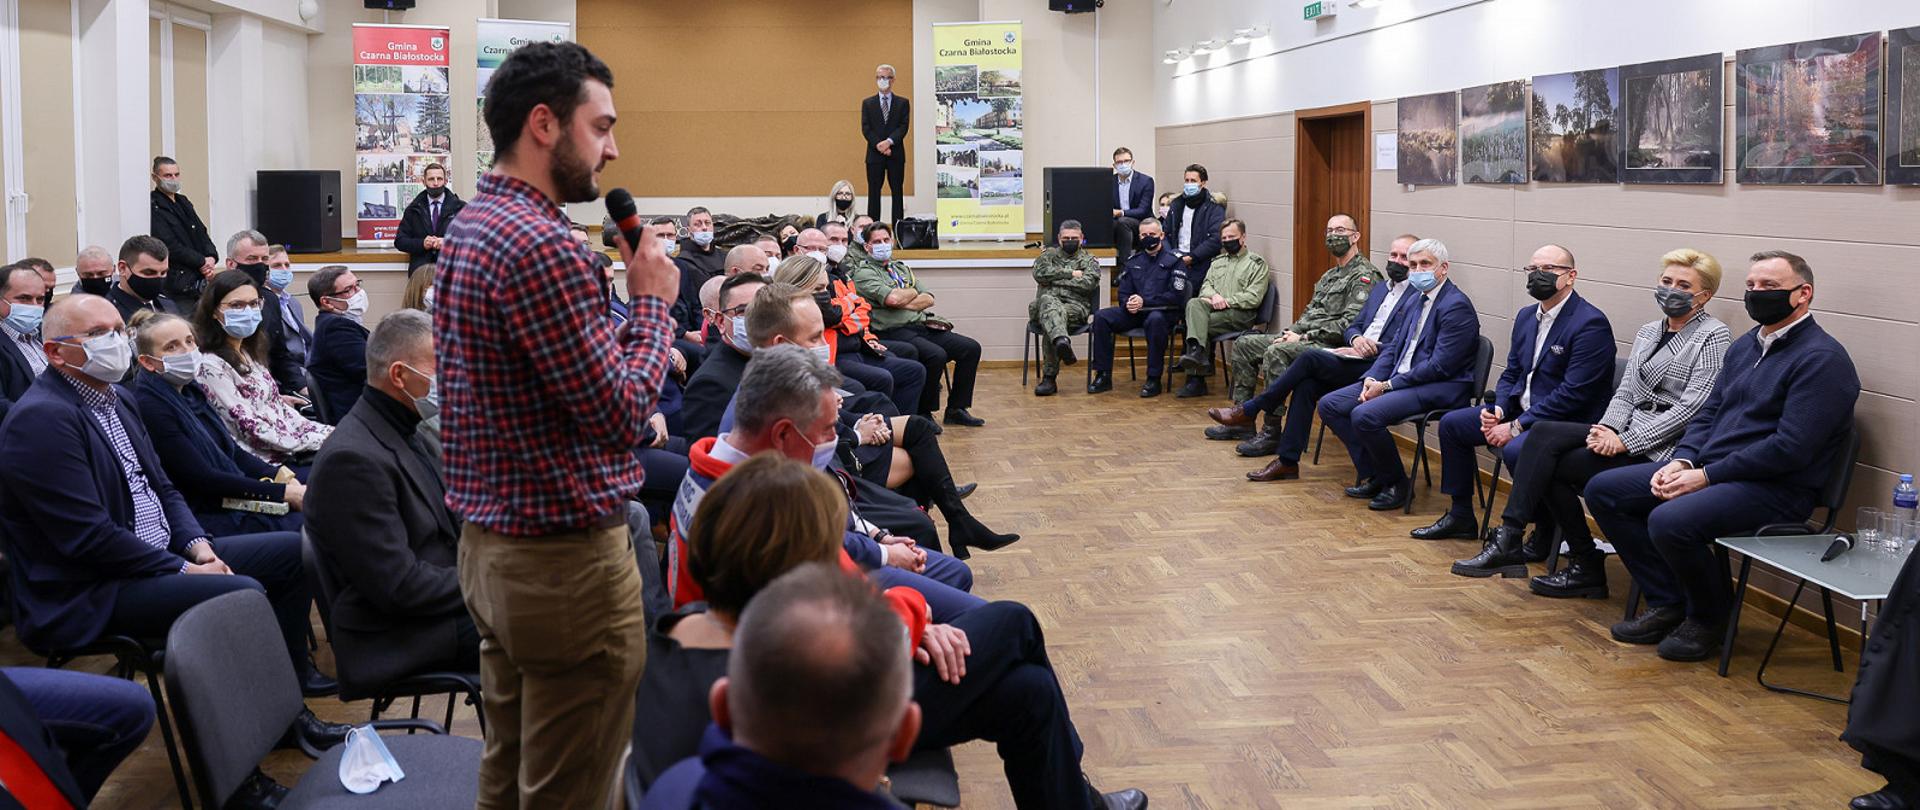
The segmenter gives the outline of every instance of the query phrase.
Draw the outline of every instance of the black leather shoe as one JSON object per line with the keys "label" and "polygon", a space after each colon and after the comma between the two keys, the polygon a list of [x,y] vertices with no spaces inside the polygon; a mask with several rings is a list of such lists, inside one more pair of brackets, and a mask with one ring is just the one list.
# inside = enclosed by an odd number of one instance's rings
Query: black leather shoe
{"label": "black leather shoe", "polygon": [[1612,626],[1610,632],[1614,639],[1623,643],[1650,645],[1659,643],[1685,620],[1684,610],[1681,606],[1649,607],[1634,618],[1617,623]]}
{"label": "black leather shoe", "polygon": [[1490,531],[1479,554],[1471,558],[1454,562],[1450,572],[1456,575],[1478,578],[1490,577],[1497,574],[1506,578],[1518,578],[1527,576],[1527,566],[1519,551],[1521,542],[1518,533],[1503,526]]}
{"label": "black leather shoe", "polygon": [[1528,534],[1520,552],[1527,563],[1542,563],[1548,559],[1552,550],[1552,544],[1556,540],[1549,537],[1550,532],[1542,528],[1536,528]]}
{"label": "black leather shoe", "polygon": [[1386,511],[1402,509],[1410,502],[1412,495],[1410,481],[1404,480],[1394,484],[1380,488],[1379,494],[1375,495],[1368,503],[1368,508],[1373,511]]}
{"label": "black leather shoe", "polygon": [[1218,441],[1233,441],[1237,442],[1251,438],[1256,434],[1251,427],[1235,427],[1223,425],[1214,425],[1205,429],[1203,433],[1206,439]]}
{"label": "black leather shoe", "polygon": [[1189,347],[1177,361],[1180,368],[1191,373],[1195,373],[1210,365],[1210,356],[1205,346],[1201,345],[1196,341],[1189,341]]}
{"label": "black leather shoe", "polygon": [[1044,397],[1056,395],[1058,389],[1055,378],[1051,376],[1047,376],[1042,378],[1038,384],[1034,387],[1033,392],[1035,396]]}
{"label": "black leather shoe", "polygon": [[1535,577],[1530,580],[1529,587],[1534,594],[1552,598],[1585,598],[1606,599],[1609,595],[1604,564],[1604,554],[1596,550],[1585,554],[1571,555],[1567,565],[1554,573]]}
{"label": "black leather shoe", "polygon": [[1113,387],[1111,375],[1105,372],[1100,372],[1095,374],[1092,380],[1087,387],[1087,393],[1094,394],[1110,391]]}
{"label": "black leather shoe", "polygon": [[1706,660],[1719,654],[1726,627],[1711,625],[1689,617],[1658,643],[1657,654],[1663,659],[1681,662],[1694,662]]}
{"label": "black leather shoe", "polygon": [[1091,781],[1083,775],[1083,779],[1095,810],[1147,810],[1149,803],[1148,795],[1137,789],[1127,789],[1110,793],[1102,793],[1092,785]]}
{"label": "black leather shoe", "polygon": [[1429,525],[1409,532],[1411,537],[1424,540],[1466,539],[1470,540],[1479,537],[1476,520],[1470,516],[1462,516],[1449,511]]}
{"label": "black leather shoe", "polygon": [[956,493],[957,497],[963,500],[967,498],[977,490],[977,482],[969,482],[971,483],[956,487]]}
{"label": "black leather shoe", "polygon": [[1062,337],[1053,341],[1053,346],[1060,363],[1069,366],[1077,364],[1078,360],[1069,338]]}
{"label": "black leather shoe", "polygon": [[344,742],[351,727],[347,724],[331,723],[320,719],[309,709],[304,708],[292,726],[292,731],[306,746],[319,751],[324,751]]}
{"label": "black leather shoe", "polygon": [[1865,794],[1852,798],[1849,803],[1850,810],[1908,810],[1910,804],[1891,790],[1891,786],[1872,793]]}
{"label": "black leather shoe", "polygon": [[1186,382],[1175,395],[1180,398],[1191,398],[1207,395],[1208,389],[1204,377],[1196,376],[1189,376]]}
{"label": "black leather shoe", "polygon": [[1158,377],[1154,377],[1146,382],[1139,391],[1140,398],[1150,398],[1158,396],[1162,393],[1162,383]]}
{"label": "black leather shoe", "polygon": [[950,408],[945,411],[942,421],[946,424],[973,427],[985,426],[986,420],[972,416],[965,408]]}
{"label": "black leather shoe", "polygon": [[1236,445],[1235,452],[1240,456],[1253,458],[1274,455],[1277,451],[1280,435],[1280,429],[1274,424],[1275,418],[1270,416],[1269,421],[1261,430],[1252,437]]}
{"label": "black leather shoe", "polygon": [[1346,497],[1364,500],[1369,500],[1380,494],[1382,487],[1378,482],[1369,479],[1364,480],[1344,489],[1343,493]]}
{"label": "black leather shoe", "polygon": [[310,659],[306,674],[302,680],[301,688],[304,697],[321,697],[330,696],[338,693],[339,687],[336,680],[325,675],[314,666]]}
{"label": "black leather shoe", "polygon": [[271,810],[278,807],[290,792],[289,788],[281,785],[256,768],[242,783],[222,807],[225,810]]}

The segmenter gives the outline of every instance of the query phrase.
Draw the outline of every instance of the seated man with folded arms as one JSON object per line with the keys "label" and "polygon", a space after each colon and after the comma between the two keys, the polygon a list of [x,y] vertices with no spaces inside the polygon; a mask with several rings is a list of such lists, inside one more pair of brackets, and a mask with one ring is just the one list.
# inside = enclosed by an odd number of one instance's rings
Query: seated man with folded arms
{"label": "seated man with folded arms", "polygon": [[1183,399],[1207,394],[1206,377],[1213,373],[1212,338],[1228,333],[1247,330],[1253,327],[1272,282],[1269,266],[1264,258],[1250,251],[1245,243],[1246,225],[1240,219],[1227,219],[1220,229],[1220,255],[1212,261],[1196,296],[1186,302],[1186,350],[1178,362],[1189,377],[1177,395]]}
{"label": "seated man with folded arms", "polygon": [[1147,369],[1148,379],[1138,393],[1143,399],[1161,394],[1161,381],[1168,341],[1186,300],[1186,267],[1166,245],[1161,222],[1150,216],[1139,223],[1139,248],[1125,263],[1118,281],[1119,306],[1103,308],[1094,314],[1090,342],[1092,380],[1087,388],[1090,394],[1110,391],[1115,335],[1139,328],[1145,328],[1148,349]]}
{"label": "seated man with folded arms", "polygon": [[1036,297],[1029,305],[1029,321],[1041,331],[1040,339],[1042,366],[1040,380],[1033,391],[1036,396],[1050,396],[1057,393],[1056,377],[1061,363],[1071,365],[1077,362],[1070,340],[1073,331],[1086,324],[1091,314],[1100,284],[1099,264],[1091,254],[1081,250],[1084,234],[1080,221],[1069,219],[1062,222],[1058,229],[1058,246],[1044,251],[1035,261],[1032,274],[1038,286]]}
{"label": "seated man with folded arms", "polygon": [[893,234],[890,225],[876,222],[866,228],[868,256],[851,267],[848,274],[861,294],[872,304],[873,331],[884,340],[911,343],[927,372],[918,413],[930,416],[940,408],[941,380],[949,362],[953,362],[952,388],[947,397],[943,419],[944,424],[975,427],[984,425],[986,421],[969,414],[981,353],[980,343],[953,330],[952,324],[927,314],[935,305],[935,297],[920,285],[911,269],[903,262],[893,259]]}
{"label": "seated man with folded arms", "polygon": [[[1327,223],[1325,245],[1338,264],[1326,270],[1314,285],[1313,296],[1299,318],[1278,334],[1255,332],[1235,340],[1229,351],[1229,367],[1234,376],[1230,398],[1241,403],[1258,391],[1262,373],[1269,382],[1279,377],[1297,359],[1312,348],[1337,348],[1345,345],[1345,333],[1363,308],[1372,285],[1383,277],[1367,258],[1362,236],[1351,216],[1337,213]],[[1206,438],[1218,440],[1244,440],[1252,437],[1251,426],[1237,428],[1221,425],[1206,430]]]}
{"label": "seated man with folded arms", "polygon": [[1596,549],[1579,497],[1586,484],[1598,473],[1612,468],[1670,459],[1682,431],[1713,390],[1731,339],[1728,328],[1704,310],[1720,283],[1721,267],[1712,256],[1688,248],[1666,253],[1653,298],[1664,316],[1639,328],[1620,385],[1598,421],[1536,421],[1526,432],[1525,444],[1513,466],[1512,487],[1496,532],[1507,535],[1490,544],[1496,549],[1492,559],[1477,559],[1480,567],[1519,567],[1548,555],[1549,549],[1530,540],[1522,547],[1516,540],[1530,521],[1559,531],[1557,540],[1569,545],[1568,563],[1554,573],[1532,578],[1529,589],[1540,596],[1606,598],[1608,594],[1603,554]]}
{"label": "seated man with folded arms", "polygon": [[420,422],[439,413],[432,320],[421,311],[401,310],[381,319],[367,342],[365,390],[322,447],[311,471],[307,531],[326,570],[322,587],[331,593],[332,635],[339,675],[351,692],[374,687],[425,671],[479,672],[479,635],[462,599],[457,568],[457,550],[462,521],[446,507],[441,471],[415,436]]}
{"label": "seated man with folded arms", "polygon": [[1409,247],[1410,292],[1398,303],[1397,325],[1361,381],[1330,393],[1321,399],[1317,412],[1348,449],[1360,482],[1344,491],[1350,497],[1368,500],[1371,511],[1402,509],[1413,496],[1406,470],[1389,428],[1407,418],[1438,409],[1457,407],[1469,401],[1479,336],[1478,316],[1468,296],[1448,280],[1449,254],[1445,245],[1435,238],[1417,241]]}
{"label": "seated man with folded arms", "polygon": [[1767,525],[1805,520],[1842,455],[1861,385],[1848,351],[1813,319],[1814,273],[1803,258],[1782,250],[1755,253],[1746,278],[1745,307],[1757,327],[1731,342],[1711,395],[1687,426],[1670,460],[1617,468],[1596,475],[1585,488],[1588,508],[1646,597],[1647,607],[1639,616],[1613,625],[1612,638],[1630,644],[1657,644],[1659,657],[1677,661],[1703,661],[1719,652],[1733,597],[1726,572],[1713,553],[1716,538],[1748,535]]}
{"label": "seated man with folded arms", "polygon": [[[809,562],[851,568],[839,538],[849,514],[833,481],[793,460],[798,441],[788,452],[739,458],[712,471],[719,476],[697,508],[687,540],[688,563],[706,597],[705,611],[691,605],[657,620],[649,642],[648,666],[636,694],[632,766],[647,785],[669,764],[696,753],[711,720],[704,697],[727,668],[741,615],[776,578]],[[1037,810],[1145,809],[1148,799],[1137,790],[1103,795],[1093,789],[1081,767],[1082,746],[1047,652],[1040,624],[1028,608],[1016,602],[987,602],[949,620],[931,612],[913,588],[889,587],[886,596],[905,626],[913,657],[913,695],[923,706],[926,721],[914,749],[935,750],[978,739],[995,741],[1016,807]],[[815,361],[805,373],[775,375],[800,410],[825,410],[831,399],[831,369]],[[772,350],[802,363],[812,359],[791,348]]]}
{"label": "seated man with folded arms", "polygon": [[[1611,326],[1604,313],[1573,291],[1578,274],[1571,251],[1557,245],[1541,246],[1524,270],[1528,295],[1539,303],[1522,308],[1513,318],[1509,356],[1495,386],[1493,403],[1456,409],[1441,417],[1436,432],[1442,456],[1442,493],[1451,496],[1451,508],[1432,524],[1409,533],[1416,539],[1475,539],[1480,537],[1475,516],[1479,447],[1487,446],[1503,454],[1506,468],[1516,472],[1528,429],[1539,421],[1560,420],[1593,423],[1605,410],[1614,369],[1615,346]],[[1495,555],[1490,551],[1454,567],[1456,575],[1483,576],[1511,568],[1489,565]],[[1512,539],[1511,552],[1518,553],[1521,538],[1516,533]],[[1546,559],[1545,541],[1537,543],[1539,560]],[[1511,576],[1525,575],[1523,565]]]}

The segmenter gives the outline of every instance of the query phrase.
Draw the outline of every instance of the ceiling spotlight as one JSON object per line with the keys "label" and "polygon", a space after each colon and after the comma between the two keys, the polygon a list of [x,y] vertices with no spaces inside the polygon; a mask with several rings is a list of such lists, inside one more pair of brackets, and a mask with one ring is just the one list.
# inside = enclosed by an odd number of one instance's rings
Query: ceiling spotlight
{"label": "ceiling spotlight", "polygon": [[1372,8],[1377,7],[1383,4],[1385,0],[1351,0],[1350,6],[1354,8]]}
{"label": "ceiling spotlight", "polygon": [[1176,64],[1185,57],[1185,52],[1179,49],[1166,50],[1163,59],[1163,64],[1171,65]]}
{"label": "ceiling spotlight", "polygon": [[1209,54],[1224,49],[1226,45],[1226,40],[1211,39],[1200,41],[1195,45],[1195,54]]}
{"label": "ceiling spotlight", "polygon": [[1233,44],[1247,44],[1257,39],[1263,38],[1268,32],[1267,26],[1253,26],[1236,30],[1235,35],[1232,40]]}

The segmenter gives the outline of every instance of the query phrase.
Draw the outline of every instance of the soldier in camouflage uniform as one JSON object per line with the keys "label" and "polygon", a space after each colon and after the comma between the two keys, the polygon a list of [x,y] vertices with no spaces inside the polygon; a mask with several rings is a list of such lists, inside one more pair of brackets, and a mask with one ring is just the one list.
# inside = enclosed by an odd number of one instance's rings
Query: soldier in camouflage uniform
{"label": "soldier in camouflage uniform", "polygon": [[[1337,214],[1328,220],[1325,245],[1339,264],[1325,272],[1315,285],[1312,298],[1299,319],[1279,334],[1250,334],[1235,340],[1228,355],[1233,382],[1230,394],[1233,402],[1243,402],[1259,390],[1261,372],[1268,381],[1278,378],[1297,357],[1312,348],[1335,348],[1345,345],[1343,332],[1364,306],[1371,284],[1382,277],[1366,257],[1356,224],[1349,215]],[[1207,429],[1208,438],[1237,441],[1251,436],[1251,429],[1217,426]]]}
{"label": "soldier in camouflage uniform", "polygon": [[1081,248],[1084,239],[1081,223],[1070,219],[1061,223],[1058,232],[1057,247],[1045,250],[1034,262],[1033,276],[1039,288],[1036,297],[1029,307],[1030,321],[1038,326],[1041,332],[1042,374],[1034,392],[1036,396],[1051,396],[1057,392],[1056,377],[1060,363],[1071,365],[1077,362],[1070,341],[1071,331],[1088,323],[1100,282],[1098,262]]}

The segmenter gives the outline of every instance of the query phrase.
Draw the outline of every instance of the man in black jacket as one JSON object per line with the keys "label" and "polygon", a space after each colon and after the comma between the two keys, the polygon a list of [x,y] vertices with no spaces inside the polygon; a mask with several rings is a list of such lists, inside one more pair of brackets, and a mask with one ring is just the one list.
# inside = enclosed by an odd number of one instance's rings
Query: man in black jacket
{"label": "man in black jacket", "polygon": [[219,270],[217,251],[205,225],[189,199],[181,193],[180,169],[171,157],[159,156],[152,162],[152,176],[156,188],[151,192],[151,233],[168,247],[169,269],[166,291],[172,298],[183,303],[190,309],[196,304],[204,282]]}
{"label": "man in black jacket", "polygon": [[425,188],[410,203],[404,212],[394,242],[395,246],[409,256],[408,267],[410,273],[421,265],[436,262],[444,241],[447,226],[466,204],[447,185],[447,171],[440,163],[430,163],[422,170],[422,181]]}
{"label": "man in black jacket", "polygon": [[909,100],[894,93],[892,87],[895,71],[891,65],[883,64],[876,67],[876,83],[880,92],[865,99],[862,106],[861,125],[866,146],[865,160],[869,200],[868,214],[878,222],[880,213],[880,193],[883,179],[892,185],[892,217],[885,222],[897,223],[903,215],[903,185],[906,150],[904,142],[910,125],[911,111]]}
{"label": "man in black jacket", "polygon": [[766,282],[756,274],[742,273],[728,279],[720,290],[719,315],[714,321],[722,344],[712,346],[700,367],[688,381],[682,410],[686,433],[692,440],[716,435],[724,413],[738,388],[752,351],[746,329],[746,312],[749,304]]}
{"label": "man in black jacket", "polygon": [[403,309],[381,320],[368,342],[364,392],[321,449],[309,477],[306,526],[322,563],[322,591],[331,595],[332,637],[339,677],[349,694],[427,670],[478,672],[478,634],[462,600],[457,569],[457,548],[461,522],[446,509],[442,474],[414,436],[421,420],[438,412],[432,323],[424,313]]}
{"label": "man in black jacket", "polygon": [[169,252],[164,242],[152,236],[143,234],[129,237],[120,248],[116,270],[120,281],[105,295],[121,314],[123,321],[130,322],[135,313],[143,309],[151,309],[191,319],[193,303],[176,301],[165,292],[168,279]]}

